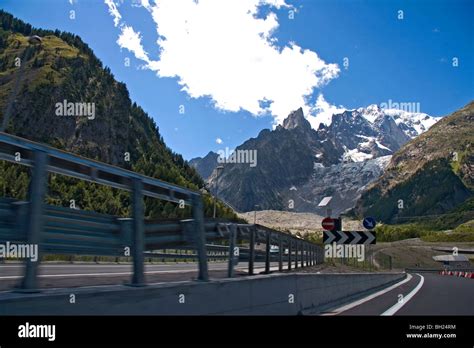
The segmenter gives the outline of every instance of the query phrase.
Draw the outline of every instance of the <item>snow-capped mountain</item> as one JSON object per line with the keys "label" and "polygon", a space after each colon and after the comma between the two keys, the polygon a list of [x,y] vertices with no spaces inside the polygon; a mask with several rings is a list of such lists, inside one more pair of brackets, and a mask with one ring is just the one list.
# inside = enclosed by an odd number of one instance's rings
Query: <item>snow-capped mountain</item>
{"label": "snow-capped mountain", "polygon": [[397,125],[399,125],[405,133],[407,135],[411,138],[413,138],[428,130],[433,124],[437,122],[436,118],[424,113],[416,112],[410,112],[402,110],[382,108],[374,103],[366,108],[360,108],[356,110],[371,123],[375,123],[379,119],[386,115],[392,117]]}
{"label": "snow-capped mountain", "polygon": [[[235,149],[242,151],[256,151],[259,165],[252,167],[247,163],[226,163],[217,179],[215,173],[204,177],[209,181],[211,188],[216,186],[214,181],[218,180],[219,196],[241,211],[251,211],[257,205],[262,209],[287,210],[290,199],[297,203],[293,208],[297,211],[314,211],[323,195],[337,196],[333,210],[337,212],[353,207],[363,188],[378,178],[383,172],[392,154],[411,139],[428,128],[435,122],[434,118],[424,114],[382,109],[374,104],[366,108],[345,111],[332,115],[330,122],[320,123],[318,129],[313,129],[310,123],[305,117],[301,108],[293,112],[278,126],[273,131],[266,129],[261,131],[259,135],[246,141]],[[296,199],[290,198],[297,192],[300,197]],[[199,168],[199,161],[193,161],[194,165]]]}
{"label": "snow-capped mountain", "polygon": [[376,105],[371,105],[366,108],[361,108],[354,110],[348,110],[338,114],[333,115],[330,123],[320,125],[318,131],[319,136],[323,138],[327,138],[333,142],[336,148],[341,147],[343,152],[339,158],[342,162],[358,162],[391,154],[398,150],[403,144],[427,130],[436,122],[436,118],[430,116],[422,113],[413,113],[405,111],[392,109],[384,109]]}

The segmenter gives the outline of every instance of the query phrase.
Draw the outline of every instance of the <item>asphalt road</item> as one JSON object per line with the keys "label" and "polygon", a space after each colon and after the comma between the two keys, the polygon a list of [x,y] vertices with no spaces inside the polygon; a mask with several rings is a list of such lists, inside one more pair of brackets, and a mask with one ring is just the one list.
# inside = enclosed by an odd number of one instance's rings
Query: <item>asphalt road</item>
{"label": "asphalt road", "polygon": [[[132,264],[41,264],[39,267],[39,287],[44,288],[89,286],[118,284],[129,282],[132,275]],[[148,283],[192,280],[197,278],[198,263],[185,263],[149,264],[145,264],[145,276]],[[5,264],[0,266],[0,290],[6,290],[15,287],[21,279],[24,271],[24,266],[21,264]],[[223,278],[227,276],[227,263],[223,262],[208,263],[210,277],[219,278]],[[236,276],[240,276],[245,275],[248,269],[248,264],[245,262],[240,262],[235,268],[235,272]],[[254,273],[264,272],[264,263],[256,262],[254,266]],[[271,263],[271,270],[277,269],[279,263]]]}
{"label": "asphalt road", "polygon": [[[470,279],[451,276],[444,276],[434,273],[422,273],[420,274],[411,274],[412,278],[408,281],[367,301],[358,304],[358,301],[335,310],[329,314],[344,315],[427,315],[431,316],[444,315],[474,315],[474,279]],[[356,305],[351,308],[344,309],[352,305]]]}

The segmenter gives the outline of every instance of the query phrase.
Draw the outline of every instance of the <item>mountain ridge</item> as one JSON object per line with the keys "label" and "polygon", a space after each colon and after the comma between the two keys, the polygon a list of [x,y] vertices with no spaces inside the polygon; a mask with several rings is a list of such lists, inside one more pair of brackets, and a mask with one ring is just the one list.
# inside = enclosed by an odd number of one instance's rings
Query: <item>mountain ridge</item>
{"label": "mountain ridge", "polygon": [[[364,114],[366,109],[349,110],[333,115],[329,125],[320,125],[317,130],[313,129],[300,108],[290,113],[283,123],[272,130],[262,130],[256,138],[250,138],[237,147],[234,151],[255,150],[258,154],[258,168],[250,168],[245,164],[225,164],[218,178],[216,172],[200,172],[211,188],[218,187],[219,195],[241,211],[253,210],[257,205],[262,209],[287,209],[291,205],[302,211],[317,211],[317,204],[323,195],[330,195],[335,192],[340,192],[334,202],[339,202],[339,207],[334,208],[337,213],[352,208],[362,189],[374,180],[378,178],[388,161],[386,156],[390,156],[404,144],[411,139],[410,134],[421,130],[402,122],[400,115],[397,121],[378,107],[369,108],[371,119]],[[289,193],[291,188],[302,189],[313,194],[293,199]],[[338,182],[336,187],[325,189],[313,189],[318,181],[327,183]],[[358,186],[351,185],[350,180],[350,173],[357,172],[361,176],[354,179]],[[200,159],[192,159],[193,164],[198,168]],[[343,177],[345,181],[331,180],[331,177]],[[348,163],[360,163],[351,167],[342,165]],[[403,113],[406,122],[408,113]],[[377,159],[385,156],[385,160]]]}
{"label": "mountain ridge", "polygon": [[435,124],[426,132],[404,145],[392,158],[384,174],[362,195],[355,208],[355,212],[359,215],[372,214],[382,221],[391,222],[395,219],[406,218],[410,216],[432,214],[445,214],[454,209],[474,195],[474,152],[473,148],[474,140],[474,102],[471,102],[459,110],[445,117]]}

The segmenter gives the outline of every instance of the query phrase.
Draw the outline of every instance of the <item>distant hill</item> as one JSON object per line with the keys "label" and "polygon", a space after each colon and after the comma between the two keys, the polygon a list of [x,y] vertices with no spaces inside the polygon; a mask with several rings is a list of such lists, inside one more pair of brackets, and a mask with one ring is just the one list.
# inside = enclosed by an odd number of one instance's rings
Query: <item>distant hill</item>
{"label": "distant hill", "polygon": [[189,164],[194,167],[204,180],[208,179],[212,173],[213,170],[217,167],[219,155],[211,150],[204,158],[200,157],[194,158],[189,161]]}
{"label": "distant hill", "polygon": [[385,172],[361,197],[356,206],[355,211],[358,215],[371,215],[384,222],[401,222],[406,218],[413,216],[436,215],[454,212],[459,215],[463,212],[472,214],[474,190],[474,101],[463,108],[440,120],[425,133],[404,145],[399,151],[394,154]]}
{"label": "distant hill", "polygon": [[[197,190],[204,186],[204,182],[194,168],[179,155],[167,147],[154,120],[135,103],[131,101],[125,84],[116,81],[109,68],[105,67],[88,46],[76,35],[64,32],[36,29],[0,9],[0,122],[2,122],[7,108],[11,103],[11,112],[7,128],[7,132],[94,159],[135,171],[169,182]],[[79,208],[120,215],[128,215],[130,199],[128,193],[63,177],[52,175],[50,179],[48,203],[69,206],[70,199],[74,199]],[[4,196],[25,198],[28,179],[26,169],[0,161],[0,188]],[[175,205],[154,199],[146,199],[146,215],[150,218],[182,217],[189,215],[189,209],[178,209]],[[67,116],[57,116],[58,103],[82,103],[94,104],[95,117]],[[230,210],[219,205],[219,216],[234,217]],[[30,44],[28,38],[36,34],[42,39],[40,44]],[[211,215],[211,199],[205,196],[206,214]],[[12,93],[16,88],[17,94]]]}

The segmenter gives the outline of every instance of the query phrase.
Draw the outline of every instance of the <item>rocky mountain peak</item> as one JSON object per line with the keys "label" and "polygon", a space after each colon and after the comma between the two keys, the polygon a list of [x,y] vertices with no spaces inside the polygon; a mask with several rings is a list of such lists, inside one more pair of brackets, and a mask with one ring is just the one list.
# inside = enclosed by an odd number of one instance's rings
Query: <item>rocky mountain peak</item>
{"label": "rocky mountain peak", "polygon": [[283,128],[288,129],[303,128],[307,129],[311,129],[311,126],[309,122],[305,119],[302,108],[300,106],[300,108],[290,113],[288,117],[283,121]]}

